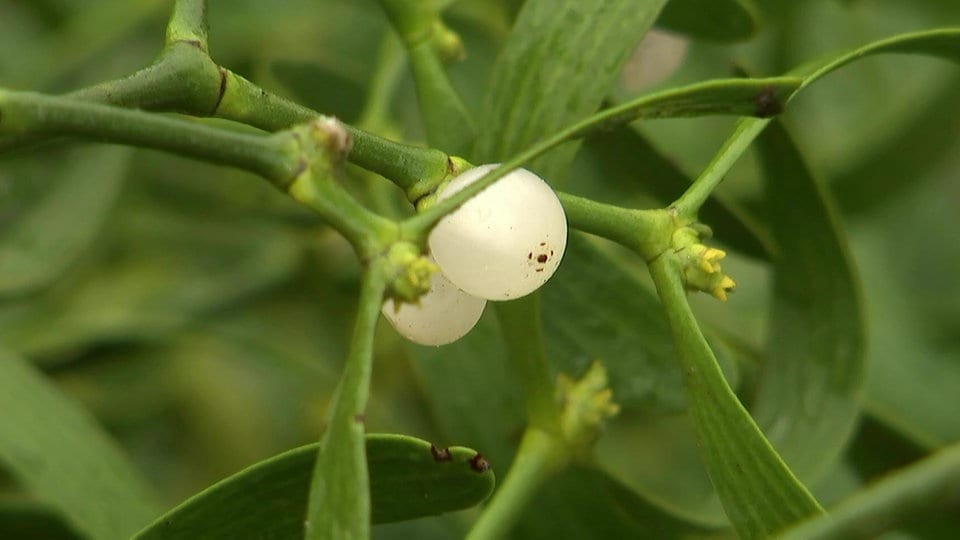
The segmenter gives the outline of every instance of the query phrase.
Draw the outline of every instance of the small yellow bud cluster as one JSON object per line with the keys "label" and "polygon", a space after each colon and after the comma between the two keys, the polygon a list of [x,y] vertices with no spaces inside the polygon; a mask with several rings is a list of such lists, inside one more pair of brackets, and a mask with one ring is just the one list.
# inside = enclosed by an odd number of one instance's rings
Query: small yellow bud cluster
{"label": "small yellow bud cluster", "polygon": [[389,263],[389,283],[387,296],[399,300],[396,304],[398,310],[401,302],[412,303],[417,303],[420,297],[427,293],[430,289],[431,275],[439,271],[438,266],[427,257],[421,254],[419,248],[409,242],[397,242],[392,245],[387,255],[387,259]]}
{"label": "small yellow bud cluster", "polygon": [[581,379],[575,380],[562,374],[558,378],[557,392],[562,405],[561,420],[561,427],[565,437],[574,447],[589,448],[599,435],[606,420],[619,413],[620,407],[613,400],[613,394],[608,385],[608,377],[605,369],[599,361],[595,361]]}
{"label": "small yellow bud cluster", "polygon": [[719,249],[706,246],[699,241],[701,233],[689,227],[684,227],[676,231],[673,236],[673,244],[674,252],[678,257],[684,277],[684,283],[689,290],[697,290],[709,293],[719,300],[726,301],[728,293],[734,289],[736,285],[734,281],[722,271],[719,261],[725,257],[726,253]]}

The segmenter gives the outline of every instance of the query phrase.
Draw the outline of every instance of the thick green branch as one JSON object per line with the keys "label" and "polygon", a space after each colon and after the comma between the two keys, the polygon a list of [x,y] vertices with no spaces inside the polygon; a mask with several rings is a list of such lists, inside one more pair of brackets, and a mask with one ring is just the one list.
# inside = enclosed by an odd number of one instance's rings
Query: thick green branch
{"label": "thick green branch", "polygon": [[153,114],[27,92],[17,92],[0,89],[0,135],[30,136],[37,135],[69,135],[97,141],[125,144],[167,151],[207,161],[249,170],[279,183],[289,182],[302,166],[295,154],[291,160],[288,140],[282,137],[244,134],[209,127],[185,120]]}

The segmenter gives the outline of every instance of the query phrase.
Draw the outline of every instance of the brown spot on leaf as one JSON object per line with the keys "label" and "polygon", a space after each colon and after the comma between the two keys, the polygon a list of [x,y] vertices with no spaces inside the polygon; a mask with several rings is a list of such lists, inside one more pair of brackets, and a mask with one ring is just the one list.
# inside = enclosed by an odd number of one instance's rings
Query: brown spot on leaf
{"label": "brown spot on leaf", "polygon": [[441,462],[452,461],[452,456],[448,448],[439,448],[433,444],[430,445],[430,451],[435,461]]}
{"label": "brown spot on leaf", "polygon": [[474,457],[470,459],[469,463],[471,467],[474,471],[482,473],[490,469],[491,465],[479,452]]}

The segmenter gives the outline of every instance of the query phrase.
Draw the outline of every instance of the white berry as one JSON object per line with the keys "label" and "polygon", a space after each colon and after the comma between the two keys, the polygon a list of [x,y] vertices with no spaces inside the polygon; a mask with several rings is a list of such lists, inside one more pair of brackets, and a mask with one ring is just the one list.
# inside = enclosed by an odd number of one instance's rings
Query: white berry
{"label": "white berry", "polygon": [[451,283],[438,271],[431,276],[430,290],[419,299],[419,305],[402,303],[397,311],[395,301],[390,299],[385,302],[381,311],[397,332],[409,340],[424,345],[443,345],[456,341],[472,329],[480,318],[486,305],[486,300],[472,296],[464,292]]}
{"label": "white berry", "polygon": [[[490,300],[507,300],[525,296],[543,285],[557,269],[564,253],[567,236],[566,218],[560,202],[551,188],[537,175],[525,169],[516,169],[482,191],[439,222],[428,237],[431,253],[441,270],[452,283],[467,293]],[[437,201],[443,201],[495,168],[499,164],[489,164],[473,168],[456,177],[438,193]]]}

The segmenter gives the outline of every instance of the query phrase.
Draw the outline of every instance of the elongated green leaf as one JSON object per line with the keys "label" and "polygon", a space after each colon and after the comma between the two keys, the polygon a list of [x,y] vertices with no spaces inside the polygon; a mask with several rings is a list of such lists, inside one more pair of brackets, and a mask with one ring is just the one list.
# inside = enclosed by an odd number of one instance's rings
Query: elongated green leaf
{"label": "elongated green leaf", "polygon": [[28,363],[14,354],[0,350],[0,435],[0,463],[33,496],[55,509],[75,531],[94,540],[126,539],[159,513],[152,491],[116,445],[86,412],[66,397]]}
{"label": "elongated green leaf", "polygon": [[704,464],[726,512],[738,534],[743,538],[764,538],[799,520],[822,512],[820,506],[779,457],[725,380],[714,355],[700,331],[686,298],[679,263],[671,253],[665,253],[650,264],[650,270],[666,312],[684,379],[687,409],[693,420]]}
{"label": "elongated green leaf", "polygon": [[686,33],[696,37],[725,42],[738,41],[749,39],[756,33],[758,25],[756,9],[746,0],[671,0],[664,8],[657,22],[658,26],[681,33]]}
{"label": "elongated green leaf", "polygon": [[70,157],[64,168],[61,179],[48,188],[49,192],[27,213],[0,234],[0,296],[24,292],[43,287],[59,277],[87,248],[101,228],[120,191],[130,154],[130,150],[109,146],[85,147]]}
{"label": "elongated green leaf", "polygon": [[[235,540],[262,538],[301,538],[310,479],[319,444],[315,443],[292,450],[256,464],[194,496],[158,519],[135,536],[138,540],[180,538],[226,539]],[[384,523],[419,518],[468,508],[482,502],[494,488],[493,470],[476,471],[470,463],[478,452],[461,446],[432,451],[430,443],[411,437],[399,435],[372,434],[365,437],[373,523]]]}
{"label": "elongated green leaf", "polygon": [[[793,199],[786,197],[780,201],[781,208],[774,217],[783,225],[778,233],[778,241],[791,241],[804,261],[797,259],[791,264],[807,266],[805,273],[825,271],[817,265],[821,255],[832,257],[836,266],[832,278],[816,272],[816,288],[823,287],[825,303],[821,308],[810,305],[810,296],[780,281],[780,289],[793,303],[780,303],[776,309],[780,338],[803,339],[801,332],[789,338],[790,325],[807,323],[809,335],[810,354],[829,356],[815,363],[799,358],[790,359],[803,341],[784,347],[790,350],[776,362],[789,362],[790,368],[766,370],[758,383],[763,392],[760,413],[765,426],[791,463],[796,462],[803,476],[815,476],[838,453],[852,426],[857,410],[856,403],[862,368],[857,350],[862,346],[856,295],[844,287],[852,283],[852,276],[845,258],[842,240],[838,240],[831,221],[822,221],[819,225],[806,223],[807,216],[793,218],[784,215],[783,208],[793,205]],[[874,43],[825,61],[819,61],[797,69],[795,73],[806,74],[801,89],[829,72],[863,56],[883,52],[916,53],[943,55],[960,58],[960,30],[938,30],[904,35]],[[770,120],[745,118],[740,121],[735,131],[697,182],[719,180],[768,124]],[[831,219],[829,211],[807,179],[808,187],[806,197],[811,211],[819,210],[824,220]],[[835,324],[843,323],[845,333],[826,335],[818,317],[833,316],[832,309],[840,309]],[[820,238],[802,238],[810,226],[821,227]],[[783,271],[795,276],[798,270],[786,268],[794,254],[784,254]],[[797,171],[772,169],[771,174],[790,175]],[[810,407],[830,411],[830,415],[811,413]],[[792,414],[772,412],[782,407],[792,409]],[[795,309],[804,305],[806,314],[801,317]],[[679,207],[685,204],[686,195],[677,202]],[[791,191],[792,197],[799,197],[803,193]],[[818,442],[812,445],[809,437],[815,437]],[[815,368],[805,373],[796,369]],[[803,377],[804,383],[798,383],[796,377]],[[784,189],[775,182],[774,189]],[[832,393],[838,389],[842,390],[838,396]],[[773,342],[772,347],[784,346]]]}
{"label": "elongated green leaf", "polygon": [[860,286],[847,252],[846,241],[834,211],[820,184],[815,179],[781,123],[773,123],[759,138],[760,159],[767,184],[765,205],[780,252],[774,264],[773,304],[765,363],[752,410],[758,423],[795,473],[809,483],[829,469],[840,455],[855,426],[864,385],[864,326],[860,298]]}
{"label": "elongated green leaf", "polygon": [[[570,123],[594,112],[611,87],[632,50],[653,23],[666,0],[528,0],[523,5],[507,43],[496,63],[487,89],[481,117],[486,121],[480,128],[473,157],[481,163],[504,159]],[[558,179],[566,172],[576,149],[574,144],[558,155],[531,163],[529,167],[548,178]]]}
{"label": "elongated green leaf", "polygon": [[928,510],[933,506],[956,497],[960,483],[960,445],[954,445],[887,477],[876,484],[842,502],[830,514],[809,520],[787,531],[778,537],[783,540],[840,540],[876,538],[878,534],[889,529],[905,518]]}

